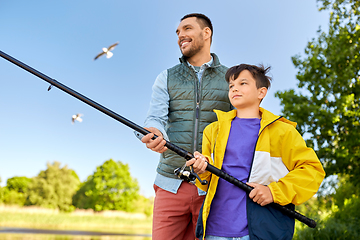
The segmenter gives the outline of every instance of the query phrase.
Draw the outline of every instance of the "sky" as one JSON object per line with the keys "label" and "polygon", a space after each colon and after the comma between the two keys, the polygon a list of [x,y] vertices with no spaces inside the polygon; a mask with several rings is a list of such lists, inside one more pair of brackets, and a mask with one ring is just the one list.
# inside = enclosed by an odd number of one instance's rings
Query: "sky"
{"label": "sky", "polygon": [[[296,70],[290,57],[297,55],[305,56],[304,51],[307,43],[318,36],[317,31],[321,25],[322,30],[328,29],[328,12],[319,12],[316,0],[291,1],[269,0],[246,1],[242,0],[206,1],[196,0],[176,2],[167,0],[101,1],[90,0],[84,1],[63,0],[59,1],[0,1],[0,50],[135,123],[142,126],[148,111],[152,85],[160,72],[179,63],[180,52],[175,31],[182,17],[187,14],[197,12],[205,14],[211,19],[214,29],[211,51],[218,55],[222,64],[230,67],[242,63],[271,65],[272,85],[261,106],[276,114],[281,115],[280,100],[273,95],[277,92],[297,88]],[[47,168],[45,164],[57,161],[74,170],[82,182],[107,160],[112,159],[129,165],[131,176],[137,179],[141,194],[147,197],[154,196],[153,186],[159,155],[146,148],[133,134],[133,130],[55,87],[48,91],[48,83],[0,57],[0,168],[1,186],[5,186],[7,179],[16,176],[34,177]],[[116,42],[120,43],[113,51],[113,58],[102,57],[93,61],[98,52]],[[78,113],[83,114],[83,122],[72,124],[71,116]]]}

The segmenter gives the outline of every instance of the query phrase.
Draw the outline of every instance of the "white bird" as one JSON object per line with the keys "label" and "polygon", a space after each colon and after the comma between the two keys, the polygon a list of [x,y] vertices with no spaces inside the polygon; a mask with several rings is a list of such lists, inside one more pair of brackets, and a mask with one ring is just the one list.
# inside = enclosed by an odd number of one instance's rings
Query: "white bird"
{"label": "white bird", "polygon": [[107,59],[108,58],[110,58],[114,55],[113,54],[111,51],[120,43],[118,42],[114,44],[113,44],[107,48],[102,48],[102,52],[97,55],[94,59],[95,60],[102,56],[102,55],[106,54]]}
{"label": "white bird", "polygon": [[76,123],[75,122],[75,121],[82,122],[83,121],[81,117],[82,116],[84,115],[82,114],[78,113],[80,114],[73,115],[72,118],[72,124]]}

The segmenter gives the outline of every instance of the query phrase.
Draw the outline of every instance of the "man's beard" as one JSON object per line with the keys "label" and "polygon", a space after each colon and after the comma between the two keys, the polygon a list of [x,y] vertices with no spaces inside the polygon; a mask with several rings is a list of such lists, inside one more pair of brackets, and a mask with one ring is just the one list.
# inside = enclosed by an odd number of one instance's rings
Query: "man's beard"
{"label": "man's beard", "polygon": [[197,54],[199,52],[200,52],[204,45],[204,43],[201,33],[200,36],[198,38],[198,44],[195,44],[191,46],[188,50],[184,52],[181,49],[181,51],[183,55],[184,56],[188,58],[190,58]]}

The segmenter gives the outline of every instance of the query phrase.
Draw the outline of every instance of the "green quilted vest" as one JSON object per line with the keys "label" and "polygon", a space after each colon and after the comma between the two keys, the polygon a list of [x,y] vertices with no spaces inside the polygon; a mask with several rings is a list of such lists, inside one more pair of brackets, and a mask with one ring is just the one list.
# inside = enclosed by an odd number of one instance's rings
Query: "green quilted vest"
{"label": "green quilted vest", "polygon": [[[167,70],[168,74],[167,84],[169,96],[170,96],[168,121],[166,129],[170,142],[192,153],[195,151],[201,152],[202,138],[202,134],[205,127],[210,123],[217,120],[213,109],[217,109],[225,111],[231,110],[231,105],[228,96],[228,84],[225,79],[225,74],[228,68],[220,64],[218,57],[212,53],[213,61],[212,66],[204,70],[200,84],[195,72],[191,67],[187,65],[187,61],[184,57],[180,59],[181,63]],[[157,170],[159,174],[172,178],[177,178],[174,174],[175,169],[183,166],[186,160],[169,149],[161,155],[159,164]]]}

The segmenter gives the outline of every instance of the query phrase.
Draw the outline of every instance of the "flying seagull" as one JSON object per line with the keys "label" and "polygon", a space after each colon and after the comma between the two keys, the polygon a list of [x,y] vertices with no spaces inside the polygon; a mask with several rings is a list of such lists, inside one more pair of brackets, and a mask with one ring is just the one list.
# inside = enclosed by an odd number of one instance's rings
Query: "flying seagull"
{"label": "flying seagull", "polygon": [[83,116],[83,114],[79,114],[81,113],[74,115],[72,117],[72,124],[76,123],[75,122],[75,120],[81,122],[82,122],[82,120],[81,116]]}
{"label": "flying seagull", "polygon": [[107,59],[108,58],[110,58],[114,55],[113,54],[111,51],[120,43],[118,42],[114,44],[113,44],[107,48],[102,48],[102,52],[97,55],[94,59],[95,60],[102,56],[102,55],[106,54]]}

